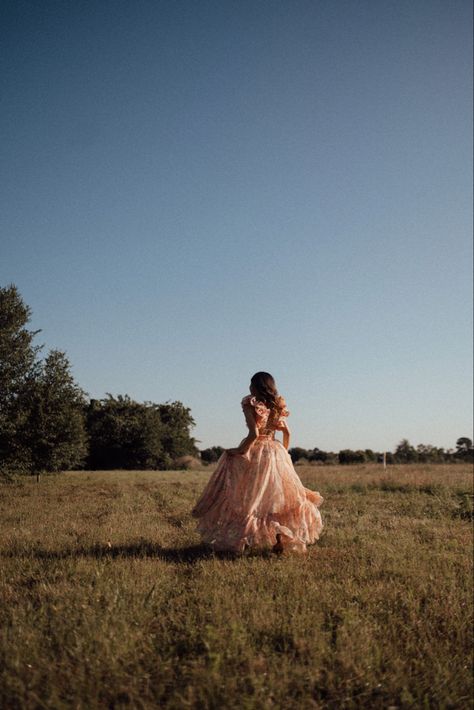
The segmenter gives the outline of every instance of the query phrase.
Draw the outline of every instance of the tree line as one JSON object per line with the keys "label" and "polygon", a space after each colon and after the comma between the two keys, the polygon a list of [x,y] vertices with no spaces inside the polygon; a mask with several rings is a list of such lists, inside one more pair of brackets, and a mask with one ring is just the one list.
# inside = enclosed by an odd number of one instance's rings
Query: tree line
{"label": "tree line", "polygon": [[89,399],[73,378],[69,361],[64,352],[55,349],[50,351],[44,359],[40,358],[42,347],[34,344],[35,336],[41,331],[33,331],[27,328],[31,318],[31,310],[24,302],[17,288],[13,285],[0,289],[0,473],[4,476],[26,473],[32,474],[82,468],[93,469],[164,469],[176,467],[178,459],[186,455],[197,456],[199,452],[190,432],[195,423],[188,408],[178,401],[161,404],[150,402],[139,403],[124,395],[113,396],[109,393],[104,399]]}
{"label": "tree line", "polygon": [[423,463],[444,463],[474,460],[474,452],[472,441],[466,437],[459,437],[456,443],[456,449],[445,450],[441,447],[437,447],[430,444],[420,444],[415,447],[406,439],[402,439],[393,452],[378,452],[370,449],[358,450],[344,449],[337,452],[326,452],[317,448],[307,449],[296,447],[289,450],[292,461],[296,463],[345,464],[380,463],[384,461],[388,464]]}
{"label": "tree line", "polygon": [[[403,439],[397,446],[394,452],[377,452],[370,449],[360,450],[343,449],[338,452],[324,451],[318,448],[308,449],[297,447],[290,448],[289,453],[293,463],[306,464],[329,465],[344,464],[380,463],[384,461],[388,464],[423,463],[454,463],[463,461],[474,462],[474,450],[472,440],[467,437],[459,437],[456,442],[456,449],[446,449],[427,444],[420,444],[415,447],[411,445],[407,439]],[[201,451],[201,458],[204,463],[213,463],[217,461],[224,450],[221,446],[214,446]]]}

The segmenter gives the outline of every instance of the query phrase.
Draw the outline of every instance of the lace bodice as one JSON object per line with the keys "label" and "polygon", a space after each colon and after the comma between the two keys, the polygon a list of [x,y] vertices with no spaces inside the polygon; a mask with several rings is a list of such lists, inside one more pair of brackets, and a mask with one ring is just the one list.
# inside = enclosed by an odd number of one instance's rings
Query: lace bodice
{"label": "lace bodice", "polygon": [[287,408],[283,397],[279,396],[279,403],[282,408],[278,417],[268,408],[266,404],[261,401],[257,400],[255,396],[248,395],[241,400],[242,409],[245,413],[245,408],[249,407],[253,408],[259,433],[259,435],[272,435],[275,431],[284,427],[284,418],[289,416],[290,413]]}

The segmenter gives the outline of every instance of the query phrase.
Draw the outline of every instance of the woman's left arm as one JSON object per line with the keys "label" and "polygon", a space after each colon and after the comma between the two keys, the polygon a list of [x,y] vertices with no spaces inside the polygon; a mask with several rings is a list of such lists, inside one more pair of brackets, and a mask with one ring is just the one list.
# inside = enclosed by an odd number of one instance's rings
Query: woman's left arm
{"label": "woman's left arm", "polygon": [[283,424],[280,429],[282,431],[283,435],[283,444],[284,448],[288,451],[290,443],[290,439],[291,433],[289,428],[286,422],[283,422]]}

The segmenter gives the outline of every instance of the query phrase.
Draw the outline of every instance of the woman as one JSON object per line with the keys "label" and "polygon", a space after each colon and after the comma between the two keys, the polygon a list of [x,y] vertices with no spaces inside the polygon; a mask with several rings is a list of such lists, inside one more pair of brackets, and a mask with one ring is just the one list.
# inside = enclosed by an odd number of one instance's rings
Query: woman
{"label": "woman", "polygon": [[[285,401],[278,393],[272,376],[265,372],[257,372],[251,379],[250,394],[243,398],[241,403],[249,431],[238,447],[225,450],[191,514],[198,519],[197,528],[204,541],[212,545],[214,549],[241,552],[246,548],[271,548],[277,553],[286,550],[306,552],[306,545],[316,541],[323,526],[318,508],[324,500],[321,495],[304,487],[295,470],[288,452],[290,433],[285,419],[289,414]],[[275,437],[275,431],[283,431],[283,445]]]}

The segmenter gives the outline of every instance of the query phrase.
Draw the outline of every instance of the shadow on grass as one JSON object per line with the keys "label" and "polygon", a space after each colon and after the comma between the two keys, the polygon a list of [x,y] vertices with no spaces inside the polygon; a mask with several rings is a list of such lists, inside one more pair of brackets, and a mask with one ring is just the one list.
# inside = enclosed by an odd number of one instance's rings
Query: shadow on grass
{"label": "shadow on grass", "polygon": [[75,548],[60,550],[52,550],[36,547],[30,548],[14,549],[1,553],[0,557],[25,557],[43,560],[61,560],[65,559],[89,557],[97,559],[120,558],[152,558],[172,563],[192,563],[202,560],[211,559],[234,560],[253,556],[266,557],[271,555],[271,551],[249,551],[242,554],[213,550],[210,546],[203,544],[184,547],[172,547],[168,548],[146,541],[140,541],[135,543],[118,545],[98,544],[87,547],[80,545]]}
{"label": "shadow on grass", "polygon": [[223,559],[237,559],[239,555],[229,552],[219,552],[215,551],[209,546],[201,544],[183,547],[165,547],[145,541],[132,544],[105,546],[95,546],[88,549],[86,553],[88,556],[101,557],[140,557],[155,558],[169,562],[176,563],[182,562],[187,563],[208,559],[216,558]]}

